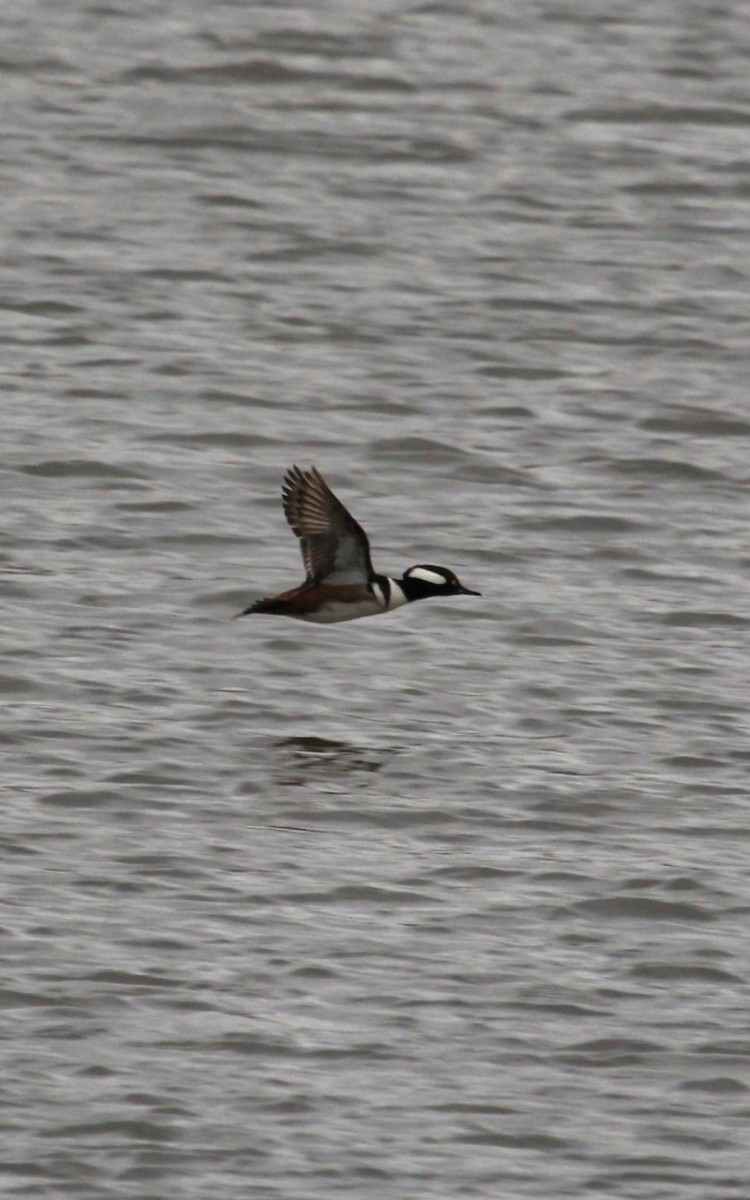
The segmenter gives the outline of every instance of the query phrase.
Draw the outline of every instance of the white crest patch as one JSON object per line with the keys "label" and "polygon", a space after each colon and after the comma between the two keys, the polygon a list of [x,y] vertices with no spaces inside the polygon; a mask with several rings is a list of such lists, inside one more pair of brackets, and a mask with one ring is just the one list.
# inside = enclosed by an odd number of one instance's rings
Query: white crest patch
{"label": "white crest patch", "polygon": [[423,567],[418,567],[410,570],[408,573],[409,578],[417,578],[425,582],[438,586],[443,586],[447,583],[445,577],[435,572],[429,570]]}

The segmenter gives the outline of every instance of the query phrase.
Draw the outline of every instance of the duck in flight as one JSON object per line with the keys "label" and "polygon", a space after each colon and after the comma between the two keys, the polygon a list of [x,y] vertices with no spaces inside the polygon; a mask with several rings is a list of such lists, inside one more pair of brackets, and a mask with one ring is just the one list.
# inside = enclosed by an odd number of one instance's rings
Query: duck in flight
{"label": "duck in flight", "polygon": [[300,586],[272,597],[259,600],[237,615],[272,614],[318,623],[335,623],[388,612],[407,603],[435,596],[472,595],[481,594],[463,586],[453,572],[443,567],[425,564],[410,567],[399,580],[375,573],[372,565],[367,534],[330,489],[317,469],[302,470],[295,465],[286,473],[282,490],[282,502],[287,521],[298,538],[306,572],[305,582]]}

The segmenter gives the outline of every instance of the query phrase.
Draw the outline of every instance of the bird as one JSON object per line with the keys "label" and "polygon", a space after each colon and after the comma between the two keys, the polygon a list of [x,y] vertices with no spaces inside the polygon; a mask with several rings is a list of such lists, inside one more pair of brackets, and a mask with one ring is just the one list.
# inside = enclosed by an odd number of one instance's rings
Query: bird
{"label": "bird", "polygon": [[429,564],[411,566],[399,579],[375,573],[371,560],[369,542],[366,533],[328,486],[323,477],[314,466],[307,470],[294,466],[283,476],[282,503],[287,521],[299,541],[307,578],[300,586],[271,597],[260,599],[235,616],[242,617],[253,614],[278,615],[315,623],[330,624],[389,612],[408,603],[432,597],[481,594],[462,585],[451,569]]}

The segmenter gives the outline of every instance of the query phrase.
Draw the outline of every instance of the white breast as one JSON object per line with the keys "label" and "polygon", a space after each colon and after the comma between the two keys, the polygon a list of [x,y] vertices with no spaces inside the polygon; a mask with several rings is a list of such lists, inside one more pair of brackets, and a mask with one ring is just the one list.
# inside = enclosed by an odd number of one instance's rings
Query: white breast
{"label": "white breast", "polygon": [[388,606],[388,612],[403,605],[408,602],[407,598],[399,583],[395,580],[389,577],[389,581],[391,589],[390,600]]}

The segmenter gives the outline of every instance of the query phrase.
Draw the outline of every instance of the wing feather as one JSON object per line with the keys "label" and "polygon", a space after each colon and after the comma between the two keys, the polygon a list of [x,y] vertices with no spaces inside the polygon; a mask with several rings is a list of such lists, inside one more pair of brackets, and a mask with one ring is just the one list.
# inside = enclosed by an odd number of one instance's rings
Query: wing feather
{"label": "wing feather", "polygon": [[338,584],[368,582],[373,574],[368,539],[363,529],[334,494],[315,467],[305,471],[294,465],[285,475],[282,491],[282,501],[287,521],[300,542],[300,546],[308,580]]}

